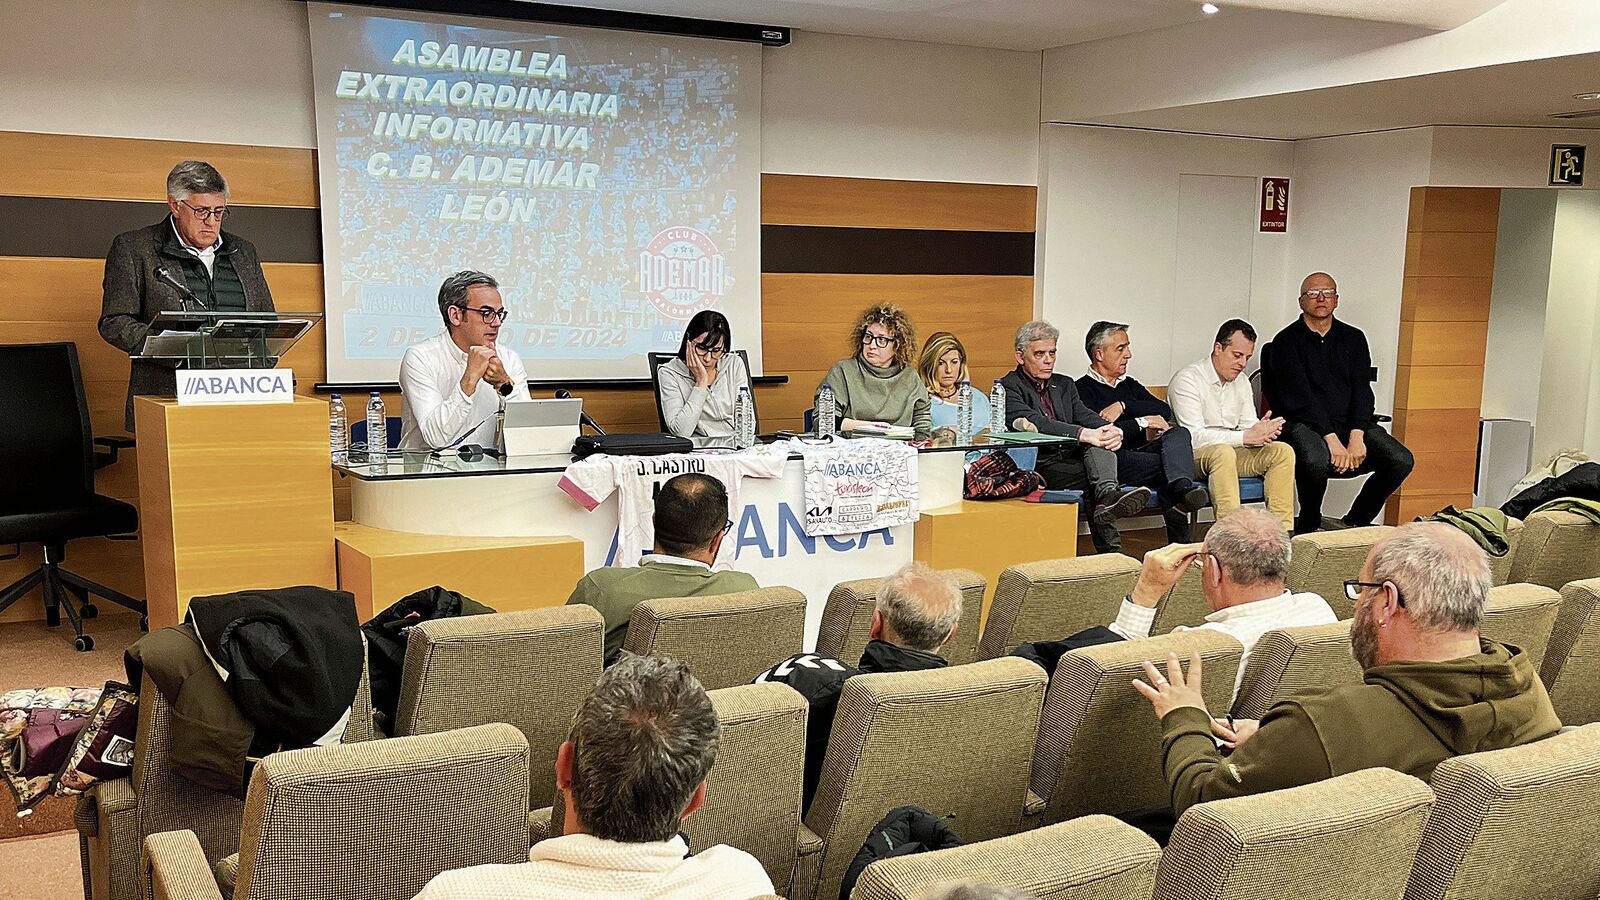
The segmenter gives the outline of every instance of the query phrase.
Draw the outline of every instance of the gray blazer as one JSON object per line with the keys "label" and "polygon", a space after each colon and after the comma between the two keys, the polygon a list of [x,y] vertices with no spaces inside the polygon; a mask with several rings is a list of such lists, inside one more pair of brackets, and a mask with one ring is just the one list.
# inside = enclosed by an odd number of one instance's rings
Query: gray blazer
{"label": "gray blazer", "polygon": [[[183,302],[177,290],[155,278],[154,268],[164,264],[181,283],[183,261],[194,258],[179,244],[169,217],[154,225],[116,236],[106,259],[99,332],[108,343],[130,354],[140,348],[158,311],[183,309]],[[272,311],[274,306],[255,246],[246,240],[224,230],[218,255],[227,254],[245,290],[247,311]],[[132,397],[136,395],[176,395],[176,378],[172,367],[134,358],[131,367],[125,426],[130,433],[134,428]]]}

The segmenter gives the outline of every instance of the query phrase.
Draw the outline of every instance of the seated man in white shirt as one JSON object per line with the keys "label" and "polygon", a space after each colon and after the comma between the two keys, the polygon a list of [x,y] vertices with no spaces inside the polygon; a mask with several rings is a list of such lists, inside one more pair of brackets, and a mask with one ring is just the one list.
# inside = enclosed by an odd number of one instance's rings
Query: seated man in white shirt
{"label": "seated man in white shirt", "polygon": [[1283,418],[1258,417],[1249,379],[1241,377],[1255,351],[1256,333],[1250,324],[1240,319],[1231,319],[1221,325],[1209,357],[1179,370],[1170,380],[1166,397],[1179,423],[1190,431],[1197,477],[1206,478],[1218,520],[1240,507],[1239,477],[1263,477],[1267,507],[1288,531],[1294,530],[1295,454],[1289,445],[1278,440],[1285,423]]}
{"label": "seated man in white shirt", "polygon": [[[1239,509],[1211,526],[1202,544],[1176,544],[1149,551],[1132,592],[1125,598],[1110,630],[1131,641],[1148,637],[1159,602],[1194,561],[1200,560],[1202,590],[1206,603],[1213,611],[1198,628],[1215,629],[1233,637],[1245,647],[1238,671],[1241,678],[1251,650],[1260,637],[1272,629],[1336,623],[1337,617],[1325,599],[1312,592],[1291,593],[1284,585],[1290,558],[1290,537],[1273,515],[1257,509]],[[1189,630],[1183,625],[1173,631]]]}
{"label": "seated man in white shirt", "polygon": [[403,397],[401,449],[444,449],[471,444],[492,448],[495,436],[495,414],[505,399],[529,399],[526,370],[516,351],[496,341],[507,313],[495,278],[484,273],[468,270],[449,275],[439,290],[438,301],[445,328],[442,333],[408,348],[401,363],[400,382]]}
{"label": "seated man in white shirt", "polygon": [[566,803],[561,835],[534,844],[525,863],[476,866],[438,874],[418,894],[416,900],[575,900],[631,897],[740,899],[776,893],[760,862],[742,850],[719,844],[691,857],[680,831],[682,821],[705,802],[705,779],[717,756],[720,722],[706,691],[682,663],[669,658],[628,655],[605,672],[577,710],[567,741],[559,748],[555,781]]}

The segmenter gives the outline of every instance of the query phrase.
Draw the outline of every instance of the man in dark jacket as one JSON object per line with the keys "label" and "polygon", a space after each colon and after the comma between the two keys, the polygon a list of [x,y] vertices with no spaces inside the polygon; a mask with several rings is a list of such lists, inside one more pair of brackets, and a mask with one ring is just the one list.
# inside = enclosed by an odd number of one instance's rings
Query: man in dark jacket
{"label": "man in dark jacket", "polygon": [[870,632],[871,640],[854,669],[840,660],[809,653],[788,658],[755,678],[755,683],[774,682],[787,684],[806,698],[809,704],[802,808],[808,807],[816,789],[837,706],[846,680],[856,674],[929,670],[949,665],[938,652],[956,631],[962,612],[961,592],[953,580],[921,563],[911,563],[883,581],[879,590]]}
{"label": "man in dark jacket", "polygon": [[[1301,504],[1294,531],[1298,534],[1372,524],[1386,501],[1410,473],[1415,462],[1410,451],[1376,423],[1374,395],[1370,383],[1371,355],[1362,331],[1333,317],[1340,298],[1333,278],[1325,273],[1314,273],[1303,280],[1298,301],[1303,315],[1277,334],[1263,355],[1263,385],[1270,408],[1287,421],[1280,438],[1295,451],[1297,492]],[[1372,473],[1343,519],[1324,518],[1321,511],[1328,479],[1355,477]]]}
{"label": "man in dark jacket", "polygon": [[[1165,764],[1174,817],[1196,803],[1302,785],[1367,768],[1386,767],[1427,780],[1439,763],[1453,756],[1517,746],[1550,736],[1562,727],[1533,663],[1521,649],[1483,638],[1478,631],[1492,579],[1487,556],[1465,533],[1442,523],[1414,523],[1401,527],[1373,547],[1357,581],[1345,582],[1356,603],[1351,633],[1352,651],[1365,673],[1363,683],[1278,701],[1259,723],[1243,720],[1213,721],[1204,704],[1199,657],[1192,658],[1187,676],[1170,653],[1165,674],[1146,661],[1146,680],[1133,682],[1161,718]],[[1221,736],[1233,754],[1222,758],[1211,735]]]}
{"label": "man in dark jacket", "polygon": [[1015,343],[1018,368],[1000,379],[1006,391],[1006,422],[1013,427],[1069,438],[1067,442],[1040,444],[1037,469],[1049,489],[1085,489],[1094,500],[1088,528],[1097,552],[1120,552],[1122,544],[1114,521],[1142,511],[1152,495],[1148,488],[1138,487],[1125,492],[1120,488],[1117,452],[1123,445],[1124,433],[1082,402],[1073,379],[1054,373],[1059,331],[1047,322],[1037,320],[1026,323],[1017,332]]}
{"label": "man in dark jacket", "polygon": [[1194,454],[1189,430],[1177,424],[1171,407],[1126,373],[1132,357],[1128,326],[1100,320],[1091,326],[1084,345],[1089,359],[1089,371],[1075,382],[1083,401],[1123,432],[1122,446],[1116,451],[1120,478],[1124,483],[1147,486],[1155,490],[1164,514],[1169,542],[1188,543],[1192,538],[1189,515],[1210,504],[1209,492],[1194,481]]}
{"label": "man in dark jacket", "polygon": [[[106,260],[99,331],[107,342],[131,355],[143,346],[157,312],[185,309],[185,296],[174,286],[156,275],[157,268],[164,268],[169,277],[185,285],[207,312],[272,312],[274,306],[255,247],[243,238],[221,230],[227,213],[228,185],[217,170],[205,162],[183,161],[174,168],[167,178],[169,216],[157,224],[116,236]],[[132,360],[126,414],[126,429],[134,430],[132,396],[176,394],[176,377],[171,367],[136,358]]]}

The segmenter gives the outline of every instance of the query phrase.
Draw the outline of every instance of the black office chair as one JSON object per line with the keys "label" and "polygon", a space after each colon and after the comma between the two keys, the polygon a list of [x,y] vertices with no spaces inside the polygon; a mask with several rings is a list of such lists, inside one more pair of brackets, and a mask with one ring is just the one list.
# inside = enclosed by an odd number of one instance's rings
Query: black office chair
{"label": "black office chair", "polygon": [[[665,353],[649,352],[647,356],[650,377],[657,410],[660,429],[664,433],[669,431],[661,401],[660,386],[658,371],[661,366],[676,358],[676,353]],[[756,413],[756,420],[759,425],[760,417],[755,396],[753,381],[746,381],[750,388],[752,412]],[[736,349],[731,352],[739,354],[743,360],[748,379],[751,371],[747,351],[742,349]]]}
{"label": "black office chair", "polygon": [[76,347],[72,342],[42,344],[0,345],[0,437],[0,529],[0,544],[17,544],[17,557],[24,542],[43,544],[43,565],[0,592],[1,612],[38,586],[43,587],[47,625],[58,626],[63,608],[73,624],[77,651],[93,649],[93,638],[83,632],[83,621],[98,615],[90,593],[138,612],[145,624],[146,604],[61,568],[66,542],[82,537],[130,535],[138,529],[138,513],[133,505],[95,493],[93,471],[116,462],[119,449],[133,447],[133,440],[125,437],[92,437]]}

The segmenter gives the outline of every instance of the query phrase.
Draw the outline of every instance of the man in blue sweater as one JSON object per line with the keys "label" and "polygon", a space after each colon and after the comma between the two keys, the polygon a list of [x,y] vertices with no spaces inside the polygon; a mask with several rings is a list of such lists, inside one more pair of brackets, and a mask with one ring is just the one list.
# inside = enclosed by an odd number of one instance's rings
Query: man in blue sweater
{"label": "man in blue sweater", "polygon": [[1177,425],[1171,407],[1126,373],[1132,356],[1128,325],[1099,320],[1089,329],[1084,346],[1090,362],[1089,371],[1075,382],[1083,401],[1123,432],[1124,438],[1116,453],[1120,478],[1126,484],[1146,486],[1155,490],[1164,516],[1169,541],[1183,543],[1191,541],[1189,514],[1204,508],[1211,501],[1207,490],[1194,481],[1194,458],[1189,430]]}

